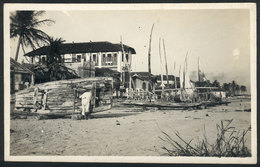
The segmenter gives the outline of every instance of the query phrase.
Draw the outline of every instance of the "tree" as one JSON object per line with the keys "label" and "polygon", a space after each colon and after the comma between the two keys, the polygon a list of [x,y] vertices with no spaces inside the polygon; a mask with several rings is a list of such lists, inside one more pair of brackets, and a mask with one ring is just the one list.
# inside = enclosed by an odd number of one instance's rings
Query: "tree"
{"label": "tree", "polygon": [[47,66],[48,68],[51,64],[56,63],[62,63],[62,59],[60,51],[60,47],[65,40],[61,39],[63,38],[58,38],[54,39],[53,37],[49,37],[48,42],[49,44],[47,56]]}
{"label": "tree", "polygon": [[236,93],[239,94],[240,94],[240,85],[237,84],[235,88]]}
{"label": "tree", "polygon": [[220,87],[220,85],[219,81],[215,80],[212,84],[213,87]]}
{"label": "tree", "polygon": [[223,83],[222,88],[224,89],[228,96],[231,94],[231,83]]}
{"label": "tree", "polygon": [[38,83],[52,81],[65,79],[69,79],[78,78],[78,76],[75,71],[67,67],[63,64],[63,60],[62,60],[60,47],[61,45],[65,40],[61,39],[63,38],[58,38],[48,37],[48,43],[47,58],[46,65],[36,64],[33,69],[32,71],[34,71],[36,76],[35,78]]}
{"label": "tree", "polygon": [[41,31],[38,27],[45,24],[49,24],[54,22],[55,21],[49,19],[39,20],[38,17],[39,17],[45,13],[44,11],[17,11],[13,13],[12,13],[10,17],[10,22],[11,20],[10,27],[10,38],[14,38],[18,37],[18,43],[16,52],[15,59],[17,62],[20,47],[21,45],[24,51],[24,46],[26,47],[30,46],[33,50],[37,47],[36,46],[40,47],[42,43],[46,43],[48,40],[48,36],[45,32]]}
{"label": "tree", "polygon": [[235,94],[237,83],[233,80],[231,83],[231,91],[232,95],[236,95]]}
{"label": "tree", "polygon": [[49,77],[49,80],[52,81],[66,79],[78,78],[78,76],[75,71],[71,69],[66,67],[63,63],[62,57],[61,56],[60,47],[65,40],[64,40],[61,38],[57,38],[49,37],[48,40],[48,44],[47,61],[47,67],[48,71],[47,73]]}
{"label": "tree", "polygon": [[240,87],[241,92],[246,92],[247,90],[246,86],[242,85]]}
{"label": "tree", "polygon": [[222,88],[226,91],[230,91],[230,87],[229,83],[223,83],[223,84]]}

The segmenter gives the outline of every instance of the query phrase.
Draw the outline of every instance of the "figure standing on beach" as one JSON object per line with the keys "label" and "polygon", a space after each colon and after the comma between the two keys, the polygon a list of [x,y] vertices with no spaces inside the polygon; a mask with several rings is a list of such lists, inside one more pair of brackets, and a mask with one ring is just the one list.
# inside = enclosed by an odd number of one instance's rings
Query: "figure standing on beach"
{"label": "figure standing on beach", "polygon": [[87,92],[83,93],[80,97],[82,100],[82,113],[81,113],[84,117],[89,114],[89,109],[91,100],[91,96],[92,96],[91,92]]}

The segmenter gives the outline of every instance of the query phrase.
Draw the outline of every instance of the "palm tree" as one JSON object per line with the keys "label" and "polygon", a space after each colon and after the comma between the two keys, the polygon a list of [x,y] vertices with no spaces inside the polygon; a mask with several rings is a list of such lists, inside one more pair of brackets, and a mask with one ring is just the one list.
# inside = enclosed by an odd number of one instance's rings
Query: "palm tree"
{"label": "palm tree", "polygon": [[240,94],[240,85],[237,84],[235,88],[237,94]]}
{"label": "palm tree", "polygon": [[247,90],[246,86],[242,85],[241,86],[240,88],[242,92],[246,92]]}
{"label": "palm tree", "polygon": [[47,56],[47,67],[48,67],[53,63],[62,63],[62,59],[60,51],[60,47],[63,42],[64,42],[66,41],[61,38],[58,38],[54,39],[53,37],[49,37],[48,41],[49,45]]}
{"label": "palm tree", "polygon": [[220,85],[219,81],[215,80],[212,84],[213,87],[220,87]]}
{"label": "palm tree", "polygon": [[237,83],[233,80],[231,83],[231,91],[234,96],[235,94]]}
{"label": "palm tree", "polygon": [[65,42],[66,41],[61,38],[57,38],[49,37],[48,40],[48,44],[47,61],[47,66],[48,72],[47,72],[50,81],[66,79],[78,78],[78,76],[75,71],[67,67],[63,64],[63,61],[61,55],[61,48],[60,48],[63,42]]}
{"label": "palm tree", "polygon": [[44,11],[17,11],[13,13],[12,13],[10,17],[11,22],[10,25],[10,38],[14,38],[18,37],[18,43],[15,58],[16,62],[17,61],[19,53],[20,45],[21,45],[24,51],[24,46],[26,47],[30,46],[33,50],[34,48],[35,50],[36,46],[40,47],[42,43],[46,43],[48,39],[48,35],[44,32],[38,29],[38,27],[45,24],[49,24],[54,22],[55,21],[48,19],[40,20],[37,18],[45,13]]}
{"label": "palm tree", "polygon": [[232,93],[230,93],[231,85],[230,83],[223,83],[222,88],[224,89],[228,96],[229,95]]}

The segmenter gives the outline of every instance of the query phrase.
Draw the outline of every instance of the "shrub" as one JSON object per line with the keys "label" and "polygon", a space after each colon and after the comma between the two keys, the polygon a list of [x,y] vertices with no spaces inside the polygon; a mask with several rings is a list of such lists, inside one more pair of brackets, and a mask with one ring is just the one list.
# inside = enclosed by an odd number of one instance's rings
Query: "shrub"
{"label": "shrub", "polygon": [[[231,127],[230,124],[232,123],[233,119],[231,120],[221,121],[220,125],[217,124],[217,138],[213,144],[208,143],[207,137],[204,132],[204,138],[200,140],[198,137],[194,145],[192,145],[193,139],[187,142],[180,135],[176,130],[175,134],[180,141],[180,142],[175,140],[169,135],[161,130],[164,136],[163,138],[159,137],[162,140],[170,144],[171,148],[167,148],[165,145],[161,148],[167,152],[163,155],[174,156],[197,156],[220,157],[246,157],[251,156],[249,149],[245,145],[246,140],[245,136],[250,129],[250,126],[247,130],[243,130],[242,133],[235,130],[235,127]],[[224,122],[227,122],[225,126]]]}

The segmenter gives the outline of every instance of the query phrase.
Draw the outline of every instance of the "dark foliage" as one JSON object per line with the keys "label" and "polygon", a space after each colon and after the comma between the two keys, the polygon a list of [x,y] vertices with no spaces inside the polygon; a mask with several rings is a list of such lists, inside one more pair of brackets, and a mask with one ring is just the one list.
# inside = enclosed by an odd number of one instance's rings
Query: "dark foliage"
{"label": "dark foliage", "polygon": [[43,15],[46,12],[42,11],[17,11],[13,13],[12,13],[10,17],[10,37],[13,38],[18,37],[18,43],[15,60],[17,61],[19,52],[20,44],[22,47],[24,51],[24,47],[28,47],[29,46],[33,48],[34,49],[36,49],[36,46],[40,47],[43,43],[47,43],[48,39],[48,35],[44,32],[42,30],[38,29],[38,27],[45,24],[49,24],[55,22],[49,19],[39,20],[39,16]]}

